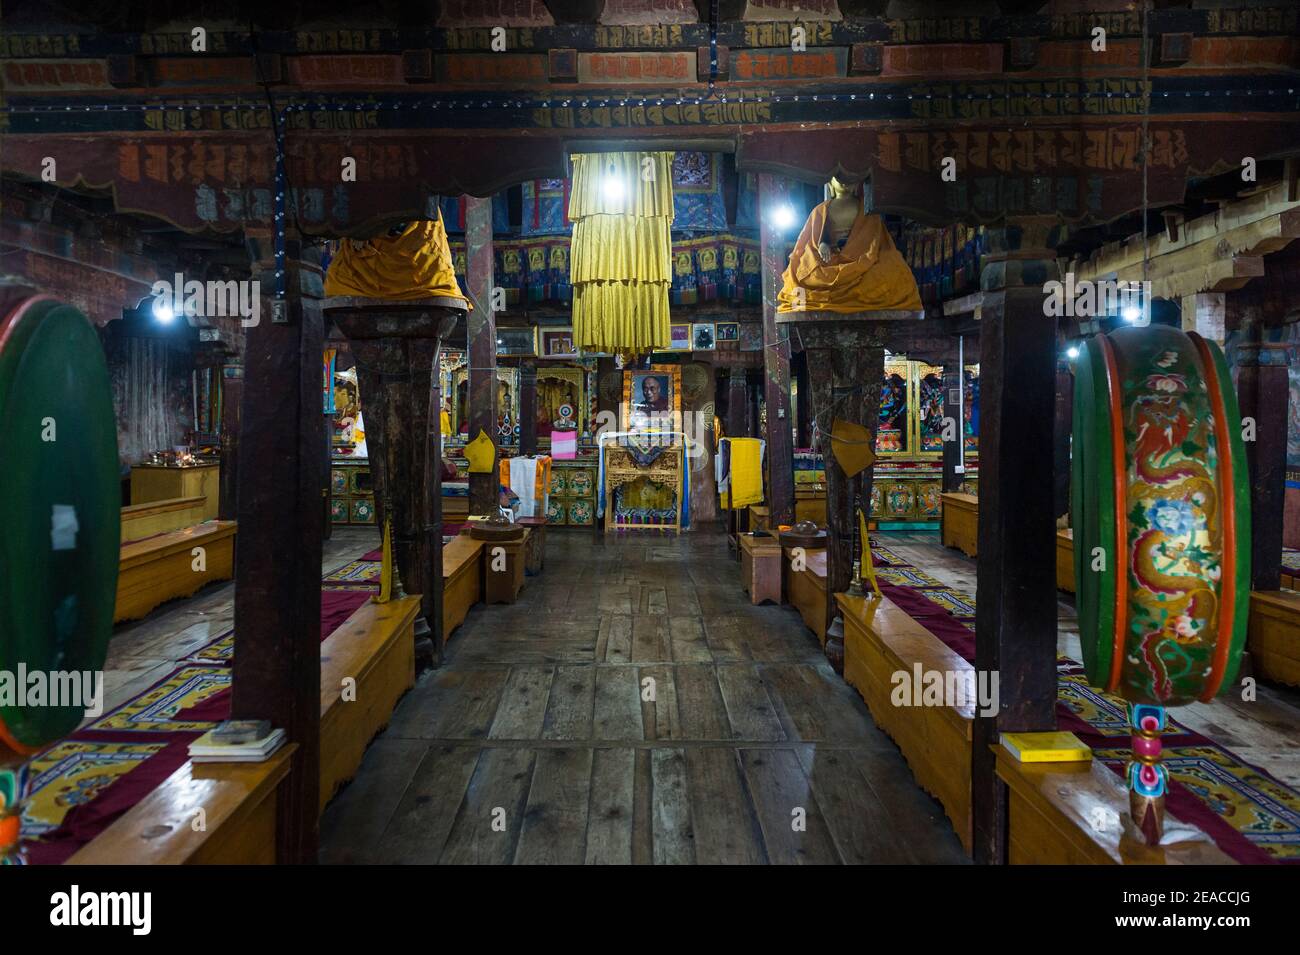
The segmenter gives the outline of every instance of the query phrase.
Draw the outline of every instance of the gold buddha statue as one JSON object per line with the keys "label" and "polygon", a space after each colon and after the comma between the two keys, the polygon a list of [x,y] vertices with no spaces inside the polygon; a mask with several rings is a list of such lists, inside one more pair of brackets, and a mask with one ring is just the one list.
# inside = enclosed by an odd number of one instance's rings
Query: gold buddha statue
{"label": "gold buddha statue", "polygon": [[812,209],[792,252],[778,299],[780,312],[823,311],[846,313],[879,310],[920,310],[922,306],[913,273],[898,252],[880,216],[864,214],[857,185],[833,177],[830,183],[831,198]]}

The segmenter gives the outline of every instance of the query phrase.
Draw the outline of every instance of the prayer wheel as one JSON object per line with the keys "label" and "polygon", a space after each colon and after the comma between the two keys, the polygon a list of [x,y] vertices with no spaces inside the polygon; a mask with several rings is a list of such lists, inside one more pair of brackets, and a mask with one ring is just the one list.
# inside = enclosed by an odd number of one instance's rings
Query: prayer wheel
{"label": "prayer wheel", "polygon": [[85,714],[85,686],[93,687],[104,664],[112,625],[118,570],[121,502],[116,420],[108,370],[96,329],[77,309],[21,287],[0,283],[0,419],[5,425],[5,464],[0,469],[0,499],[22,503],[9,511],[0,540],[0,765],[17,761],[74,730]]}
{"label": "prayer wheel", "polygon": [[1235,682],[1247,628],[1250,542],[1249,487],[1239,411],[1224,356],[1213,342],[1168,326],[1128,327],[1089,340],[1076,363],[1071,501],[1076,589],[1082,654],[1088,680],[1130,703],[1134,756],[1128,771],[1133,819],[1150,843],[1159,840],[1167,775],[1160,761],[1160,733],[1165,725],[1165,707],[1209,700]]}

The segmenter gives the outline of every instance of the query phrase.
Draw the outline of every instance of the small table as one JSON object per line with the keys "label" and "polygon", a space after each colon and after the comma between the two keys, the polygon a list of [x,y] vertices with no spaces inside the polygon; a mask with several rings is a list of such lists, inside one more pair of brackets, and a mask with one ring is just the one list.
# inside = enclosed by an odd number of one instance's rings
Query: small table
{"label": "small table", "polygon": [[220,465],[215,463],[193,465],[171,466],[145,464],[132,466],[130,482],[131,505],[134,505],[178,498],[203,497],[205,501],[201,520],[215,520],[218,515],[220,492]]}
{"label": "small table", "polygon": [[483,541],[483,566],[485,603],[490,604],[502,603],[511,604],[515,602],[524,584],[524,575],[528,543],[533,534],[533,528],[528,528],[522,537],[514,541]]}
{"label": "small table", "polygon": [[516,522],[529,528],[530,532],[526,538],[525,555],[525,569],[528,575],[536,575],[541,573],[544,567],[544,558],[547,520],[545,516],[519,518]]}
{"label": "small table", "polygon": [[782,547],[775,537],[756,537],[751,534],[739,534],[742,586],[750,595],[751,603],[757,605],[768,599],[780,605],[782,598]]}

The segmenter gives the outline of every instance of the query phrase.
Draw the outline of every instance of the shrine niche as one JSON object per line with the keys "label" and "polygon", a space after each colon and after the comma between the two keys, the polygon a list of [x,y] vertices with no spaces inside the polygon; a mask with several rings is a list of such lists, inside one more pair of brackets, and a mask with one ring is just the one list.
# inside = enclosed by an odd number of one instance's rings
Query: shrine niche
{"label": "shrine niche", "polygon": [[[519,368],[499,366],[495,369],[497,385],[497,442],[504,445],[518,444],[519,435]],[[471,439],[470,428],[469,371],[468,359],[462,356],[461,360],[447,371],[444,381],[444,392],[453,395],[450,413],[453,430],[453,439],[462,444]]]}
{"label": "shrine niche", "polygon": [[545,440],[549,443],[552,433],[556,431],[576,431],[582,434],[588,430],[587,395],[587,370],[580,367],[565,367],[539,366],[536,373],[537,385],[537,434],[539,441]]}
{"label": "shrine niche", "polygon": [[[945,368],[939,366],[893,356],[886,361],[881,400],[870,512],[876,521],[921,524],[938,523],[941,511]],[[977,492],[977,457],[979,445],[979,365],[971,364],[964,367],[963,418],[965,469],[961,490],[967,493]]]}

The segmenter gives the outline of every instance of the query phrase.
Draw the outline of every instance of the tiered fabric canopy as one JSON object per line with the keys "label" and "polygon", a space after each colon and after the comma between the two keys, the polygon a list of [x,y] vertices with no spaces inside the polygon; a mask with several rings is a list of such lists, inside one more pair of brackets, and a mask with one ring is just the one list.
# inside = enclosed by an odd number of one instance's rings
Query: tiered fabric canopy
{"label": "tiered fabric canopy", "polygon": [[671,281],[671,228],[674,216],[671,174],[672,152],[619,152],[573,155],[573,180],[569,216],[573,223],[571,270],[575,346],[591,351],[641,353],[670,345],[669,288]]}

